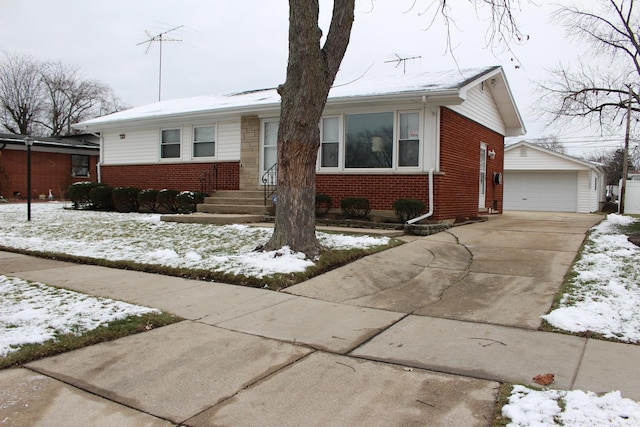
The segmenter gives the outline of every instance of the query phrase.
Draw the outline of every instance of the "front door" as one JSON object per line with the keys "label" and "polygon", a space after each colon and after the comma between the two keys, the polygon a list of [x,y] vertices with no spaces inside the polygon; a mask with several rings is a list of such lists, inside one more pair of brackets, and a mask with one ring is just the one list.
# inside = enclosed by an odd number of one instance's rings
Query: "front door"
{"label": "front door", "polygon": [[278,160],[278,120],[266,120],[262,122],[262,149],[260,165],[260,179],[263,185],[275,185],[277,180],[277,170],[274,166]]}
{"label": "front door", "polygon": [[486,168],[487,148],[486,144],[481,144],[480,151],[480,162],[479,185],[479,208],[485,208],[486,196]]}

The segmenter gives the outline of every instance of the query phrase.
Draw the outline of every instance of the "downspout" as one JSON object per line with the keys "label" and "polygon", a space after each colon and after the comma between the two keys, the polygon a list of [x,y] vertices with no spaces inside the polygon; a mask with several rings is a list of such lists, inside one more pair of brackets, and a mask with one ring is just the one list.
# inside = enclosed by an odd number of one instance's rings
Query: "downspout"
{"label": "downspout", "polygon": [[408,220],[406,224],[413,224],[424,219],[429,217],[433,215],[434,211],[434,203],[433,178],[434,168],[429,169],[429,211],[421,216]]}
{"label": "downspout", "polygon": [[99,154],[98,161],[96,165],[97,172],[97,176],[96,178],[98,183],[101,183],[101,161],[103,150],[103,138],[101,134],[99,133],[87,132],[90,134],[94,136],[99,138],[100,144]]}

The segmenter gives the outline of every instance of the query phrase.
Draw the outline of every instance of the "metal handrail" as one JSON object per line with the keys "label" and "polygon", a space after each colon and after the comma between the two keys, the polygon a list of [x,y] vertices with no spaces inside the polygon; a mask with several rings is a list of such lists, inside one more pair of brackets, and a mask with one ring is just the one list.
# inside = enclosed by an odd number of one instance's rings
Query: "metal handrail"
{"label": "metal handrail", "polygon": [[218,164],[213,164],[206,170],[201,174],[199,178],[200,182],[200,191],[205,194],[210,195],[216,192],[218,188]]}
{"label": "metal handrail", "polygon": [[264,197],[264,206],[267,206],[267,200],[271,198],[276,192],[277,188],[277,163],[276,163],[268,169],[261,177],[261,181],[263,185]]}

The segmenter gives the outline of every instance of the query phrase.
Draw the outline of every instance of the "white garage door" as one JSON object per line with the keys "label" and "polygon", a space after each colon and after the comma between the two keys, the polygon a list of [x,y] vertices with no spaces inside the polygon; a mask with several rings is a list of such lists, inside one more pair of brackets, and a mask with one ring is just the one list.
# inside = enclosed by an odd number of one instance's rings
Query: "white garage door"
{"label": "white garage door", "polygon": [[577,172],[553,172],[549,171],[531,172],[519,172],[507,171],[504,175],[504,210],[556,211],[561,212],[577,212]]}

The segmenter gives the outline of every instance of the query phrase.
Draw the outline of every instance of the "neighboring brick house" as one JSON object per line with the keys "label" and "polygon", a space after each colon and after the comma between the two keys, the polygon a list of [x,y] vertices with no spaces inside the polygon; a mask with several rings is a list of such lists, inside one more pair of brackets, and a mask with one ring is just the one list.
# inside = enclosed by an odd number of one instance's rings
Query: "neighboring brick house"
{"label": "neighboring brick house", "polygon": [[[31,177],[32,199],[49,198],[49,194],[56,199],[64,198],[66,190],[72,183],[80,181],[97,181],[97,165],[99,157],[99,148],[98,137],[91,135],[79,135],[71,137],[48,138],[42,137],[30,137],[33,142],[31,149]],[[27,199],[27,147],[25,143],[26,135],[0,134],[0,195],[9,200]]]}
{"label": "neighboring brick house", "polygon": [[[503,195],[500,177],[503,171],[504,137],[524,135],[524,126],[501,66],[480,68],[359,80],[332,88],[320,123],[321,141],[317,165],[317,192],[330,195],[337,203],[344,197],[367,197],[375,210],[391,210],[393,202],[399,198],[418,198],[433,208],[433,220],[474,216],[482,212],[501,212]],[[217,189],[254,190],[262,188],[261,176],[275,163],[280,100],[275,88],[218,96],[208,96],[159,102],[80,123],[73,127],[82,131],[101,134],[101,153],[100,174],[104,183],[114,186],[132,185],[142,188],[198,190],[201,176],[213,166],[217,166]],[[434,184],[432,194],[429,190],[430,173]]]}

